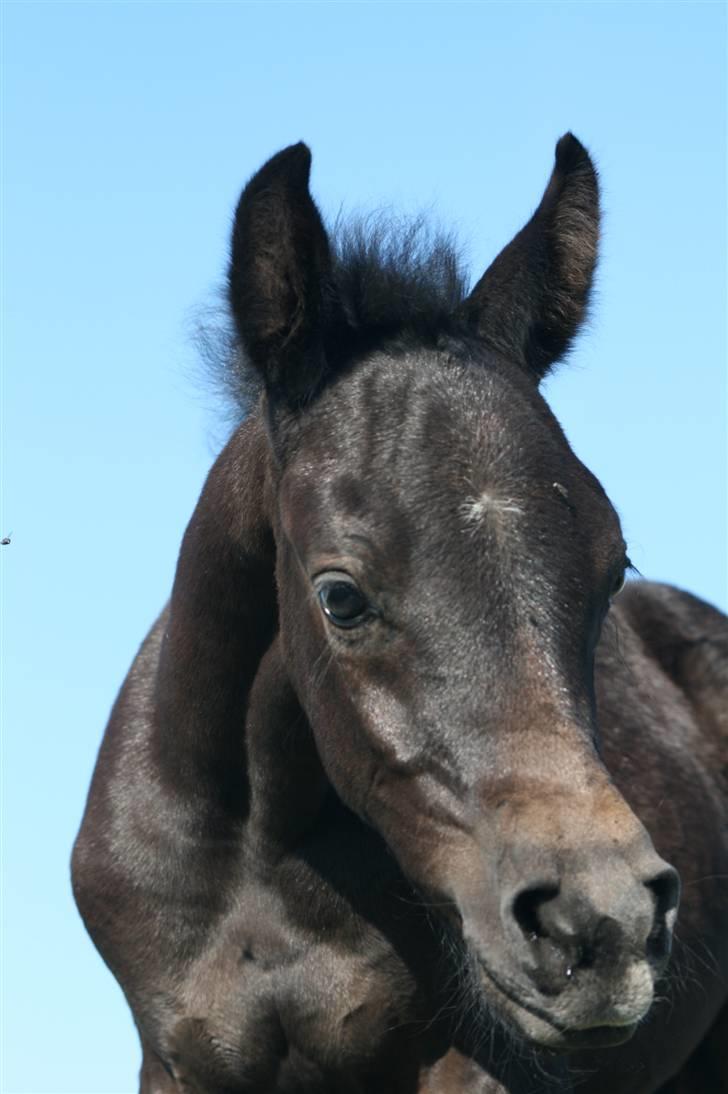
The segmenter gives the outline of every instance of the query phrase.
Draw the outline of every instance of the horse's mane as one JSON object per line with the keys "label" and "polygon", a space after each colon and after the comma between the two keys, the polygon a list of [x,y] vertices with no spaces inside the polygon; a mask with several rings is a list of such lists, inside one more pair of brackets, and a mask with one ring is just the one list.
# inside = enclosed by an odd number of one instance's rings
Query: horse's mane
{"label": "horse's mane", "polygon": [[[352,343],[369,345],[402,339],[430,343],[452,324],[452,314],[467,294],[468,284],[460,250],[452,234],[433,226],[424,215],[408,218],[385,212],[379,212],[345,218],[339,217],[329,231],[335,284],[356,335]],[[195,339],[205,370],[215,389],[221,394],[234,420],[239,421],[255,404],[262,384],[238,339],[226,304],[208,310],[197,324]]]}

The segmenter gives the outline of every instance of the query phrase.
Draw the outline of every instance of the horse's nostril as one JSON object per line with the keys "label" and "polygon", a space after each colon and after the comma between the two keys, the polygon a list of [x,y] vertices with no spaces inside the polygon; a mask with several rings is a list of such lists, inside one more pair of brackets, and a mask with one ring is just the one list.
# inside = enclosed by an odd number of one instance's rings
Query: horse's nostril
{"label": "horse's nostril", "polygon": [[518,893],[514,899],[512,906],[513,916],[524,936],[530,941],[546,936],[548,932],[543,923],[541,913],[543,906],[557,897],[560,890],[558,884],[543,884],[530,887]]}
{"label": "horse's nostril", "polygon": [[645,884],[652,892],[655,904],[652,928],[646,942],[646,952],[649,959],[663,963],[668,956],[671,948],[672,930],[680,894],[680,885],[679,876],[673,868],[667,867]]}
{"label": "horse's nostril", "polygon": [[680,884],[678,872],[671,867],[667,866],[654,877],[645,883],[647,888],[651,890],[655,898],[655,920],[661,921],[677,908],[680,894]]}

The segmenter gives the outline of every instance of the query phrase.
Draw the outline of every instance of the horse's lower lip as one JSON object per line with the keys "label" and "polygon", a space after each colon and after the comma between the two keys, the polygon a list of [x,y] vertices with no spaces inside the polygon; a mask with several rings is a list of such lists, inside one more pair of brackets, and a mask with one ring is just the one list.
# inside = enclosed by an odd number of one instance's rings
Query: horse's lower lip
{"label": "horse's lower lip", "polygon": [[637,1022],[629,1025],[613,1026],[596,1026],[584,1029],[574,1029],[562,1030],[557,1027],[562,1039],[562,1045],[553,1045],[561,1051],[573,1051],[581,1049],[597,1049],[617,1046],[626,1042],[631,1038],[637,1026]]}
{"label": "horse's lower lip", "polygon": [[[562,1052],[583,1049],[612,1047],[623,1043],[631,1038],[637,1026],[637,1022],[620,1025],[595,1025],[581,1028],[561,1025],[540,1008],[534,1006],[515,996],[511,990],[507,989],[491,971],[479,955],[477,959],[480,968],[490,982],[513,1006],[543,1027],[531,1038],[539,1045],[551,1051]],[[527,1023],[520,1023],[524,1033],[528,1034]]]}

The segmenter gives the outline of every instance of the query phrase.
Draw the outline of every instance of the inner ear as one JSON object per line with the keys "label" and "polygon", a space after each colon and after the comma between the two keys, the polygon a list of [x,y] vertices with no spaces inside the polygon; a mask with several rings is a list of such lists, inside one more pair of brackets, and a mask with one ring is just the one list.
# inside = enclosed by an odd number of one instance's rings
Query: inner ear
{"label": "inner ear", "polygon": [[256,173],[242,192],[235,215],[228,280],[230,306],[242,344],[253,366],[260,372],[271,398],[297,405],[311,396],[322,383],[329,368],[325,344],[331,340],[331,330],[341,324],[343,315],[334,285],[329,240],[317,208],[309,192],[311,153],[303,142],[279,152]]}
{"label": "inner ear", "polygon": [[597,259],[599,231],[599,198],[597,172],[584,146],[569,132],[556,145],[554,169],[540,203],[532,218],[496,258],[460,308],[460,313],[483,340],[505,356],[515,360],[540,381],[552,364],[567,352],[585,317]]}

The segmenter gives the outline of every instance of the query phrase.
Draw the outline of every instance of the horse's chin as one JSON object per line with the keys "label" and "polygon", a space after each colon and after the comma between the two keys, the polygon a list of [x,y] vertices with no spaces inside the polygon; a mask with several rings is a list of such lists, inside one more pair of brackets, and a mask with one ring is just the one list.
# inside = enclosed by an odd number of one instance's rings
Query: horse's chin
{"label": "horse's chin", "polygon": [[496,1014],[525,1041],[535,1048],[558,1054],[617,1046],[630,1040],[649,1007],[643,1008],[641,1013],[628,1020],[614,1020],[600,1024],[565,1024],[559,1017],[553,1016],[541,1005],[536,1004],[511,990],[506,991],[480,958],[478,962],[481,987],[491,1012]]}

